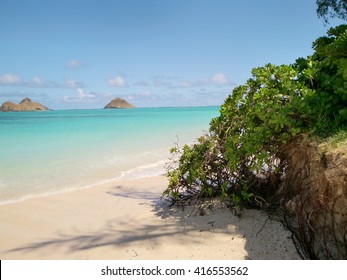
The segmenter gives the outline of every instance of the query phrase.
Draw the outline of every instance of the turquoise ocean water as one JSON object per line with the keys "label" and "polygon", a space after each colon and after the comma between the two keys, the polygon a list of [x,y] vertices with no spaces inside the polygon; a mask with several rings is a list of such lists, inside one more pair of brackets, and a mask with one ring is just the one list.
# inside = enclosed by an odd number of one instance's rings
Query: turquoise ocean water
{"label": "turquoise ocean water", "polygon": [[95,186],[107,182],[162,174],[165,170],[164,166],[170,156],[169,151],[179,137],[179,144],[191,143],[207,129],[212,118],[218,115],[219,107],[192,107],[190,108],[138,108],[127,110],[68,110],[37,112],[0,112],[0,204],[7,203],[37,196],[66,191],[73,189]]}

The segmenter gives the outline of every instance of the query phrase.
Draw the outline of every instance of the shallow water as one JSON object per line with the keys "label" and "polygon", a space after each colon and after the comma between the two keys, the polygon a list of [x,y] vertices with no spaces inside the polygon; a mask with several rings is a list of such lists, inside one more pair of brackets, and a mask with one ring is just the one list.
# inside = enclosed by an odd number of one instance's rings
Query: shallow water
{"label": "shallow water", "polygon": [[91,187],[108,181],[157,175],[164,172],[164,166],[169,156],[169,150],[179,138],[179,144],[191,143],[207,129],[212,118],[218,115],[218,107],[193,107],[189,108],[138,108],[126,110],[68,110],[37,112],[0,112],[0,203],[6,203],[31,197],[78,188]]}

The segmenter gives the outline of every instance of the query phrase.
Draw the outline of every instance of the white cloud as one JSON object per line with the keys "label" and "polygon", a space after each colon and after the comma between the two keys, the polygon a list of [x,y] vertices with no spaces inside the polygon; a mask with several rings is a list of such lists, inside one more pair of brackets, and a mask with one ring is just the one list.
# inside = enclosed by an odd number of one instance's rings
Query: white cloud
{"label": "white cloud", "polygon": [[34,77],[32,80],[32,85],[35,86],[40,87],[44,85],[43,80],[42,82],[41,78],[37,77]]}
{"label": "white cloud", "polygon": [[21,80],[19,76],[14,74],[5,74],[2,76],[0,76],[0,85],[17,85],[21,84]]}
{"label": "white cloud", "polygon": [[187,88],[195,86],[193,85],[195,84],[191,82],[186,80],[182,80],[184,81],[180,81],[178,85],[179,88]]}
{"label": "white cloud", "polygon": [[116,76],[116,77],[108,79],[107,81],[108,85],[118,87],[124,87],[126,86],[126,82],[124,78],[120,76]]}
{"label": "white cloud", "polygon": [[89,93],[85,93],[83,89],[79,88],[77,90],[77,97],[81,100],[85,98],[93,98],[96,96],[93,94]]}
{"label": "white cloud", "polygon": [[76,91],[76,95],[72,96],[67,95],[63,96],[63,100],[66,102],[70,103],[85,102],[94,102],[93,100],[96,96],[95,94],[91,93],[87,93],[81,88],[77,88]]}
{"label": "white cloud", "polygon": [[209,77],[201,78],[197,80],[193,81],[186,80],[182,80],[173,88],[192,88],[196,87],[215,86],[229,86],[232,84],[228,78],[227,78],[223,72],[219,72]]}
{"label": "white cloud", "polygon": [[83,63],[82,63],[78,60],[71,60],[67,63],[67,67],[71,69],[77,69],[83,67]]}
{"label": "white cloud", "polygon": [[221,73],[217,73],[212,76],[211,80],[213,84],[220,85],[229,85],[230,83],[230,81],[228,80],[223,72],[219,72]]}
{"label": "white cloud", "polygon": [[153,77],[151,81],[147,81],[141,80],[133,84],[137,86],[156,87],[156,88],[163,87],[168,89],[193,88],[211,86],[231,86],[232,83],[226,76],[223,72],[219,72],[207,77],[205,77],[194,80],[185,79],[179,80],[178,78],[174,77],[159,76]]}
{"label": "white cloud", "polygon": [[151,92],[146,90],[146,91],[143,92],[139,94],[140,96],[144,97],[148,97],[152,96],[152,93]]}
{"label": "white cloud", "polygon": [[1,76],[0,77],[0,85],[7,86],[18,86],[28,88],[68,88],[72,89],[83,88],[84,84],[81,82],[76,81],[71,79],[65,79],[63,83],[62,82],[48,81],[36,76],[37,77],[33,77],[31,80],[22,80],[18,75],[12,74],[5,74]]}
{"label": "white cloud", "polygon": [[153,87],[160,88],[160,87],[165,88],[170,88],[174,87],[174,82],[179,78],[170,76],[158,75],[160,76],[155,76],[151,78],[152,79],[148,81],[144,80],[140,80],[134,83],[134,85],[139,86]]}
{"label": "white cloud", "polygon": [[69,79],[65,79],[65,85],[69,88],[74,88],[72,89],[80,88],[84,87],[84,84],[80,82],[74,81],[76,80]]}

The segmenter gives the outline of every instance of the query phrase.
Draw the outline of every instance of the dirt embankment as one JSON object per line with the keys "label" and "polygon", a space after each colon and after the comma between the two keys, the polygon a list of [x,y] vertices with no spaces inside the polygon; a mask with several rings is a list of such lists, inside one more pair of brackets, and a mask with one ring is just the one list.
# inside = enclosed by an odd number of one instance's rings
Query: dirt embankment
{"label": "dirt embankment", "polygon": [[323,143],[319,143],[305,136],[300,136],[285,145],[283,150],[287,163],[284,180],[281,186],[281,192],[284,206],[288,213],[286,217],[286,221],[294,234],[297,244],[305,258],[316,259],[347,259],[347,140],[335,145],[327,141]]}

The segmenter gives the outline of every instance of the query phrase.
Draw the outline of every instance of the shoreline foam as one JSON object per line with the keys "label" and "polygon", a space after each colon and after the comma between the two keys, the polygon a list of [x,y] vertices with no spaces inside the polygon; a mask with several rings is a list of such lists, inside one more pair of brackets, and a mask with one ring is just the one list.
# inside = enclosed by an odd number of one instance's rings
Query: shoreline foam
{"label": "shoreline foam", "polygon": [[0,205],[6,205],[21,202],[32,199],[50,196],[53,195],[67,193],[74,191],[92,188],[98,187],[103,185],[110,184],[119,182],[124,181],[129,181],[139,179],[144,179],[149,177],[153,177],[160,176],[165,174],[165,170],[164,166],[167,160],[158,160],[157,162],[138,166],[128,169],[130,170],[122,171],[118,176],[100,179],[92,183],[88,184],[84,186],[72,186],[65,188],[57,190],[52,190],[47,192],[43,192],[37,193],[30,195],[25,195],[17,198],[0,201]]}
{"label": "shoreline foam", "polygon": [[[178,134],[184,143],[192,141],[207,127],[210,119],[218,113],[218,108],[204,108],[190,109],[175,108],[167,109],[159,108],[143,110],[139,109],[122,111],[94,110],[52,111],[37,113],[3,113],[0,119],[0,128],[5,132],[0,139],[0,146],[7,148],[0,150],[0,176],[1,186],[0,201],[18,200],[22,197],[32,197],[42,193],[53,193],[62,189],[68,189],[80,188],[98,183],[104,179],[113,179],[131,171],[131,169],[167,159],[170,155],[169,150],[173,146]],[[149,171],[152,176],[157,173]],[[135,173],[144,171],[139,169]]]}

